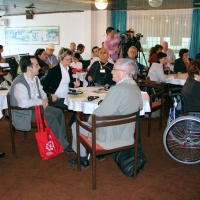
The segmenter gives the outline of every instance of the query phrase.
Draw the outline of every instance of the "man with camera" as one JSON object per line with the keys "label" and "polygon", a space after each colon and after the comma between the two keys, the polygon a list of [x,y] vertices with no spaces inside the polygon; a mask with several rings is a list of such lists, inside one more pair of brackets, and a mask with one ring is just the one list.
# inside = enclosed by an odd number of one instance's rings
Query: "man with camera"
{"label": "man with camera", "polygon": [[107,38],[104,42],[104,46],[107,50],[108,49],[110,56],[113,59],[114,63],[117,59],[122,58],[121,45],[121,38],[117,35],[115,35],[114,30],[114,28],[112,27],[108,27],[106,30]]}
{"label": "man with camera", "polygon": [[126,46],[127,50],[132,46],[135,46],[136,47],[138,51],[142,51],[143,49],[141,46],[140,40],[141,39],[139,38],[144,36],[140,34],[141,33],[136,34],[136,38],[135,35],[135,30],[132,28],[130,28],[128,32],[129,32],[130,36],[128,39]]}

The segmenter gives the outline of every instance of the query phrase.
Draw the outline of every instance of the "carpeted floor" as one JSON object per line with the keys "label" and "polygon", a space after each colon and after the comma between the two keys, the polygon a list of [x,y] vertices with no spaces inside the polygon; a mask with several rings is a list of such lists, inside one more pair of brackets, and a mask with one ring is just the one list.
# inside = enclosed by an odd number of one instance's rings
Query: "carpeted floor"
{"label": "carpeted floor", "polygon": [[[3,119],[0,120],[0,151],[6,151],[6,156],[0,159],[0,200],[47,200],[51,199],[56,200],[88,200],[92,199],[99,200],[108,200],[112,199],[121,200],[200,200],[200,164],[192,165],[181,164],[169,157],[163,147],[162,138],[167,119],[165,117],[162,130],[158,130],[158,119],[153,119],[152,126],[151,137],[147,138],[147,119],[141,118],[143,151],[147,157],[147,162],[142,173],[139,174],[136,179],[128,178],[119,170],[111,155],[105,156],[105,161],[97,163],[97,191],[92,191],[91,168],[77,172],[77,169],[69,165],[68,159],[77,155],[70,155],[63,153],[58,156],[47,161],[42,161],[37,148],[34,136],[35,128],[28,136],[27,142],[23,138],[23,132],[16,132],[16,156],[12,156],[8,122]],[[71,130],[67,126],[67,135],[71,144]]]}

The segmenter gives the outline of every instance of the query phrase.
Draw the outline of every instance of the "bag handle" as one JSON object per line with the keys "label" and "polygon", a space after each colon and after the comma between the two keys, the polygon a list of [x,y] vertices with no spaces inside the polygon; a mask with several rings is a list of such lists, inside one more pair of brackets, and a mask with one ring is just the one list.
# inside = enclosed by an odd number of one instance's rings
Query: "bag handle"
{"label": "bag handle", "polygon": [[[39,106],[35,106],[35,114],[36,118],[37,126],[39,132],[43,132],[44,130],[44,126],[41,115],[41,107]],[[46,126],[46,123],[45,124]]]}

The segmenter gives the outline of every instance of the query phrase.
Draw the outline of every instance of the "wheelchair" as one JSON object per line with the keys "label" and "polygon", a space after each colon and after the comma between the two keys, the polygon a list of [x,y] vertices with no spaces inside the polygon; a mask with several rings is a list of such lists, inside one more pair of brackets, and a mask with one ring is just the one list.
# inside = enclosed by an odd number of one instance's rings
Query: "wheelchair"
{"label": "wheelchair", "polygon": [[184,98],[181,94],[177,93],[179,94],[170,94],[174,107],[170,109],[170,112],[168,124],[164,132],[163,137],[163,142],[165,150],[166,150],[170,157],[177,161],[181,163],[188,164],[195,164],[200,162],[200,112],[186,112],[185,109],[185,103]]}

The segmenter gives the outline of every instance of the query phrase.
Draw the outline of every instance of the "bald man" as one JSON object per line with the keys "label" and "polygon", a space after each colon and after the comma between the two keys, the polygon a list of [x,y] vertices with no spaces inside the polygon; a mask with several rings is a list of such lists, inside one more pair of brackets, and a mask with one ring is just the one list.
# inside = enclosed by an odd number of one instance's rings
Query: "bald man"
{"label": "bald man", "polygon": [[174,54],[174,51],[173,50],[168,48],[168,43],[165,41],[163,41],[162,44],[163,50],[161,51],[165,53],[166,54],[167,54],[168,63],[175,63],[173,62],[177,59],[176,58]]}

